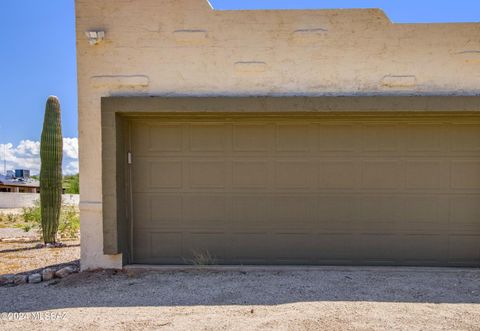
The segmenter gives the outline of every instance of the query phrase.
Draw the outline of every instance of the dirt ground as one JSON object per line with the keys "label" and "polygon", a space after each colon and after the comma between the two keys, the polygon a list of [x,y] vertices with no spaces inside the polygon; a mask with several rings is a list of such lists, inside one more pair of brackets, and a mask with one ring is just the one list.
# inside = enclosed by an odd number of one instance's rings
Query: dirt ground
{"label": "dirt ground", "polygon": [[[36,249],[35,246],[40,242],[28,243],[8,243],[0,242],[0,275],[5,274],[10,274],[23,273],[48,266],[63,264],[78,261],[80,257],[80,252],[79,241],[64,241],[67,247],[59,248],[48,248]],[[4,229],[0,229],[0,234]]]}
{"label": "dirt ground", "polygon": [[480,269],[370,268],[320,268],[307,271],[290,270],[286,271],[218,271],[194,270],[181,272],[141,271],[106,271],[79,273],[54,283],[31,284],[14,287],[0,287],[0,312],[18,313],[0,315],[0,330],[67,329],[90,330],[104,329],[115,330],[342,330],[480,330]]}

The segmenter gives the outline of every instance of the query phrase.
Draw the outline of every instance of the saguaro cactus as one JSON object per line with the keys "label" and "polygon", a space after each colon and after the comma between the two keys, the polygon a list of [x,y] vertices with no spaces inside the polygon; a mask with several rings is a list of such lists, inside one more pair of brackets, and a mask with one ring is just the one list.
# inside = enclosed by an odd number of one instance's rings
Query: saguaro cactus
{"label": "saguaro cactus", "polygon": [[63,142],[61,126],[61,117],[60,104],[57,97],[51,96],[47,100],[42,133],[40,149],[41,164],[40,179],[41,220],[44,243],[56,243],[56,234],[58,230],[62,195],[62,170],[63,148]]}

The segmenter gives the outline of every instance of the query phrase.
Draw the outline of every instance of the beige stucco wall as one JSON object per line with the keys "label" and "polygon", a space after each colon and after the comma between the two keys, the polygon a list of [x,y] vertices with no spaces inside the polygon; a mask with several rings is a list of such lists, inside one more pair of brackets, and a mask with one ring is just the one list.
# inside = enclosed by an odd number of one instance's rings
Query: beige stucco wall
{"label": "beige stucco wall", "polygon": [[[103,256],[102,233],[101,143],[100,100],[101,96],[142,95],[345,95],[400,94],[445,95],[480,95],[480,24],[392,24],[381,10],[271,11],[213,11],[206,0],[76,0],[79,101],[79,123],[81,188],[82,268],[121,267],[121,256]],[[105,30],[106,38],[99,45],[91,46],[84,33],[92,30]]]}

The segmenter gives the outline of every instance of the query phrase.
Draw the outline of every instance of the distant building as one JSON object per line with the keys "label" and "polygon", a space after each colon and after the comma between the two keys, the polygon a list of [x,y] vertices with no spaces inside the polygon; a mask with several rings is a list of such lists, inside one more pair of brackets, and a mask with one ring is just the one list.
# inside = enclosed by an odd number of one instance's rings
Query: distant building
{"label": "distant building", "polygon": [[27,179],[25,178],[30,178],[30,170],[20,169],[16,169],[15,172],[15,177],[18,178],[22,178]]}
{"label": "distant building", "polygon": [[5,176],[0,175],[0,192],[30,193],[40,193],[40,185],[39,181],[34,179],[30,178],[30,170],[22,169],[16,169],[15,171],[9,170]]}
{"label": "distant building", "polygon": [[12,177],[7,175],[7,176],[0,175],[0,192],[5,192],[28,193],[40,193],[40,186],[39,181],[29,178],[20,178]]}

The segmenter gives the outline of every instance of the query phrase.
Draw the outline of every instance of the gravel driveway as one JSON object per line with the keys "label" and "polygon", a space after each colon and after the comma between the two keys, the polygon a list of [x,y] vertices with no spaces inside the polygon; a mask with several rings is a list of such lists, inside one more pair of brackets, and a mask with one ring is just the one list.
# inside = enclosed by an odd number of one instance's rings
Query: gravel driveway
{"label": "gravel driveway", "polygon": [[[199,330],[252,330],[256,329],[277,330],[389,330],[393,329],[416,330],[480,330],[480,270],[471,269],[359,268],[320,268],[307,271],[290,270],[284,271],[216,271],[197,270],[178,272],[144,271],[109,271],[81,273],[52,284],[32,284],[15,287],[0,287],[0,312],[22,312],[27,320],[19,321],[0,321],[0,330],[35,329],[68,329],[89,330],[102,329],[117,330],[172,329]],[[53,312],[58,321],[34,321],[35,317],[46,319]],[[38,316],[31,312],[42,312]]]}

